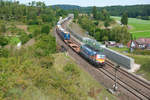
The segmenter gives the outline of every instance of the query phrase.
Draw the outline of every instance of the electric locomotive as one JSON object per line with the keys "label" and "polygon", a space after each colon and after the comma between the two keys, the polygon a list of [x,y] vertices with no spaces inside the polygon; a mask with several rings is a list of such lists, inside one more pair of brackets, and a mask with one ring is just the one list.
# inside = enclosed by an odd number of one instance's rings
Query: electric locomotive
{"label": "electric locomotive", "polygon": [[57,31],[63,40],[70,40],[70,33],[64,30],[61,26],[62,25],[57,25]]}
{"label": "electric locomotive", "polygon": [[92,64],[98,67],[101,66],[105,66],[105,61],[106,57],[103,53],[98,51],[99,50],[96,50],[88,45],[86,44],[87,45],[82,45],[80,48],[80,52],[79,52],[81,56],[85,58],[87,60]]}

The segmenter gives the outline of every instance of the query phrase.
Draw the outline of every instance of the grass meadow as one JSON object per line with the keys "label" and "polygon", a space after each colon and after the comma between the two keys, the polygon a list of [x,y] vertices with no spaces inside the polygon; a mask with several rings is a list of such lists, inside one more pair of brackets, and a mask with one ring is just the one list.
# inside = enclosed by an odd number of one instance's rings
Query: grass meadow
{"label": "grass meadow", "polygon": [[[133,18],[128,18],[128,24],[130,28],[129,30],[133,35],[135,38],[142,38],[142,37],[146,38],[150,38],[150,20],[145,20]],[[113,18],[120,21],[121,17],[112,16],[112,18]]]}

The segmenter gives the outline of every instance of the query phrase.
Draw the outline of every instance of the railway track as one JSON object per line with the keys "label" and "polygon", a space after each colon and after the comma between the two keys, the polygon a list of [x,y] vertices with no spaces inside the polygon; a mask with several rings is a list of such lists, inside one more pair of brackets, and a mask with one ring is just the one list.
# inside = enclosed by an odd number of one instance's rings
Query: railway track
{"label": "railway track", "polygon": [[[138,98],[140,99],[138,100],[150,100],[150,84],[144,81],[132,74],[120,68],[119,68],[117,72],[118,85],[121,87],[122,87]],[[106,67],[102,68],[98,68],[99,72],[100,71],[112,80],[115,81],[115,65],[112,63],[108,61],[106,63]],[[79,52],[80,44],[78,43],[74,40],[73,39],[72,37],[71,40],[64,40],[65,44],[66,44],[73,50],[77,53]],[[65,25],[64,25],[65,23],[63,23],[63,27],[65,27]]]}
{"label": "railway track", "polygon": [[[136,80],[140,80],[136,77],[134,77],[134,79],[130,77],[133,77],[131,73],[127,74],[129,75],[124,74],[128,72],[122,70],[121,72],[118,68],[117,76],[118,84],[118,85],[124,88],[131,93],[137,97],[141,100],[150,100],[150,89],[148,88],[150,88],[147,84],[146,85],[144,81],[140,81],[140,82]],[[102,72],[106,75],[112,80],[115,81],[115,67],[111,65],[107,64],[105,67],[97,69]]]}

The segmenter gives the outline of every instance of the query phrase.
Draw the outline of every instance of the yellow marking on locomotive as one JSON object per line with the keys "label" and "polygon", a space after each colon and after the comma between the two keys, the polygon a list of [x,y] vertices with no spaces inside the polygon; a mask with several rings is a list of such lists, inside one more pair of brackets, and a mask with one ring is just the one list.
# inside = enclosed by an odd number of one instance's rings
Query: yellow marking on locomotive
{"label": "yellow marking on locomotive", "polygon": [[101,63],[105,62],[105,59],[97,59],[97,61],[99,61]]}

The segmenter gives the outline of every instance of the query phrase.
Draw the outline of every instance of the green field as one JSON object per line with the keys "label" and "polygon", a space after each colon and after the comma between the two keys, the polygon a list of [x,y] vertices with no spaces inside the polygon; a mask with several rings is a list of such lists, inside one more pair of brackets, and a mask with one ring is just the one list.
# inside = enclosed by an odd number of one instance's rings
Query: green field
{"label": "green field", "polygon": [[[128,18],[128,24],[130,28],[130,30],[129,30],[133,35],[134,37],[139,38],[143,37],[148,38],[150,38],[150,20],[144,20],[133,18]],[[121,17],[112,16],[112,18],[113,18],[120,21]]]}

